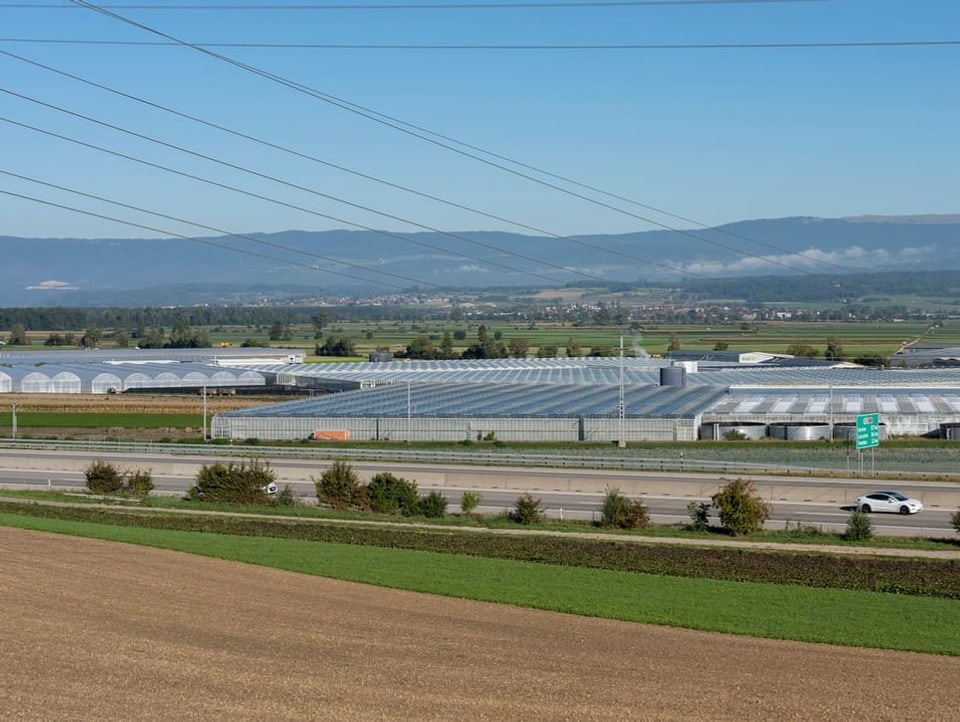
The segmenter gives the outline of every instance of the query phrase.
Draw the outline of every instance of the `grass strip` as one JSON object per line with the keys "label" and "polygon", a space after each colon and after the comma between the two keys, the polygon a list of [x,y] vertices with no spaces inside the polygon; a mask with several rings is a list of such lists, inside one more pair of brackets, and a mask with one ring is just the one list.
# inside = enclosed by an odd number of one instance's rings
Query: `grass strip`
{"label": "grass strip", "polygon": [[281,538],[395,548],[640,573],[833,588],[960,599],[960,561],[839,555],[827,553],[681,546],[529,534],[468,533],[419,527],[404,528],[245,517],[226,514],[167,514],[129,509],[74,507],[0,502],[0,512],[98,523],[249,536]]}
{"label": "grass strip", "polygon": [[0,525],[138,544],[379,586],[598,617],[760,637],[953,655],[960,655],[960,604],[952,600],[780,585],[662,576],[419,551],[264,537],[254,537],[110,525],[0,513]]}

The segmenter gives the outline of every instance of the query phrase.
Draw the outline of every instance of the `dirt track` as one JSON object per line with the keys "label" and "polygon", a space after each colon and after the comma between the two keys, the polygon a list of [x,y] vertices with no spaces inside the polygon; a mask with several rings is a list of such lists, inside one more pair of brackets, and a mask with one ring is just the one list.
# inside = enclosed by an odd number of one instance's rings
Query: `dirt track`
{"label": "dirt track", "polygon": [[752,639],[585,618],[384,589],[139,547],[0,527],[0,719],[46,720],[219,719],[242,720],[317,719],[332,720],[461,719],[465,720],[782,719],[959,719],[955,690],[960,677],[960,659]]}

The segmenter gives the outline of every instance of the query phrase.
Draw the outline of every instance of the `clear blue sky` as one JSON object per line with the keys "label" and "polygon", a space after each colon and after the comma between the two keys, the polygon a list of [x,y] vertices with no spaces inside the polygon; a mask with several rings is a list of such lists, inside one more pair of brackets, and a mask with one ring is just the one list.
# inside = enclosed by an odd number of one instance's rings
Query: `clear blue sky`
{"label": "clear blue sky", "polygon": [[[528,164],[709,225],[756,217],[960,213],[960,45],[939,46],[700,49],[480,50],[213,48],[218,52],[289,80]],[[152,42],[162,38],[69,3],[31,9],[0,2],[0,49],[381,179],[558,234],[615,233],[656,228],[647,222],[557,192],[405,135],[184,47],[16,42],[24,39]],[[443,45],[544,45],[844,43],[960,40],[959,0],[816,0],[808,2],[701,3],[608,7],[302,10],[116,9],[123,15],[188,42]],[[0,87],[371,208],[445,230],[493,229],[526,232],[523,228],[416,197],[219,133],[0,54]],[[343,223],[247,197],[0,122],[0,169],[235,232],[351,227]],[[370,227],[410,232],[413,226],[150,144],[2,92],[0,116]],[[0,235],[102,237],[160,235],[0,195]],[[0,174],[0,188],[191,235],[213,235],[190,226],[153,218]],[[687,222],[632,206],[632,212],[674,227],[690,227]],[[226,5],[222,0],[167,4]]]}

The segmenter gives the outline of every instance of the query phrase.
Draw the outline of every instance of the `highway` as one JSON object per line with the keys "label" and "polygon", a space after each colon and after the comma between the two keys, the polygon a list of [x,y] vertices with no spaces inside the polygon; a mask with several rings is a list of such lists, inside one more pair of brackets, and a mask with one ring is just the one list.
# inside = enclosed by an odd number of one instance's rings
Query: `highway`
{"label": "highway", "polygon": [[[351,464],[364,479],[384,470],[416,481],[421,492],[436,490],[448,497],[451,511],[458,510],[461,494],[469,488],[484,495],[478,511],[492,515],[510,510],[521,493],[528,492],[540,499],[548,517],[583,520],[599,519],[605,489],[615,487],[633,498],[642,498],[649,508],[653,523],[684,523],[690,520],[685,506],[691,501],[706,501],[727,478],[716,475],[670,472],[663,473],[572,469],[539,469],[398,463],[358,462]],[[893,487],[924,502],[925,510],[918,515],[874,514],[872,518],[877,535],[956,537],[949,518],[960,506],[960,485],[943,482],[893,482],[877,480],[760,476],[753,478],[759,492],[772,507],[768,528],[812,526],[828,531],[843,531],[856,496],[872,489]],[[46,488],[64,490],[83,490],[85,482],[82,469],[99,455],[80,452],[27,451],[4,454],[0,461],[0,488]],[[108,460],[124,469],[150,469],[158,494],[182,495],[194,482],[197,469],[214,461],[208,458],[194,459],[153,454],[149,455],[119,455]],[[297,497],[308,501],[316,497],[312,479],[318,477],[329,463],[300,460],[271,460],[280,485],[289,484]],[[720,523],[714,512],[710,523]]]}

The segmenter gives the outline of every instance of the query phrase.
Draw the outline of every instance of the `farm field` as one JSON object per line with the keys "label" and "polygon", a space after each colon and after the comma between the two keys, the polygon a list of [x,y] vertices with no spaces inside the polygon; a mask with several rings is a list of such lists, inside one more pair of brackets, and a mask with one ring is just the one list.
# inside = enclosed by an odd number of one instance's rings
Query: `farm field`
{"label": "farm field", "polygon": [[[889,356],[908,343],[960,345],[960,319],[946,319],[935,324],[922,321],[882,322],[803,322],[791,320],[710,324],[634,321],[630,328],[612,325],[595,325],[545,321],[522,322],[489,320],[479,321],[422,320],[418,321],[335,321],[323,330],[324,338],[349,338],[354,344],[358,360],[365,360],[369,353],[378,350],[403,351],[414,338],[426,336],[438,347],[445,332],[463,334],[463,339],[453,338],[454,352],[458,354],[477,340],[479,325],[485,325],[489,334],[506,344],[513,338],[525,339],[529,345],[527,355],[532,357],[543,346],[556,346],[562,357],[569,339],[575,339],[584,355],[602,347],[617,352],[622,337],[627,355],[640,351],[653,355],[664,355],[672,341],[678,341],[681,349],[711,350],[718,344],[727,344],[731,350],[783,353],[793,344],[810,345],[822,356],[829,337],[838,339],[846,357],[869,355]],[[281,341],[270,341],[268,328],[239,326],[197,327],[207,333],[213,347],[238,347],[251,339],[262,344],[301,350],[310,356],[311,361],[345,359],[311,356],[318,342],[313,327],[303,324],[289,327],[289,336]],[[82,332],[74,331],[30,331],[30,347],[7,347],[6,351],[13,353],[56,350],[42,345],[47,337],[55,333],[80,336]],[[104,348],[111,348],[110,329],[105,329]]]}
{"label": "farm field", "polygon": [[956,704],[947,690],[960,673],[960,658],[755,638],[603,619],[384,588],[139,546],[2,527],[5,614],[0,622],[5,652],[0,658],[0,707],[17,719],[310,719],[439,719],[593,720],[710,718],[732,720],[869,718],[907,720],[952,719]]}

